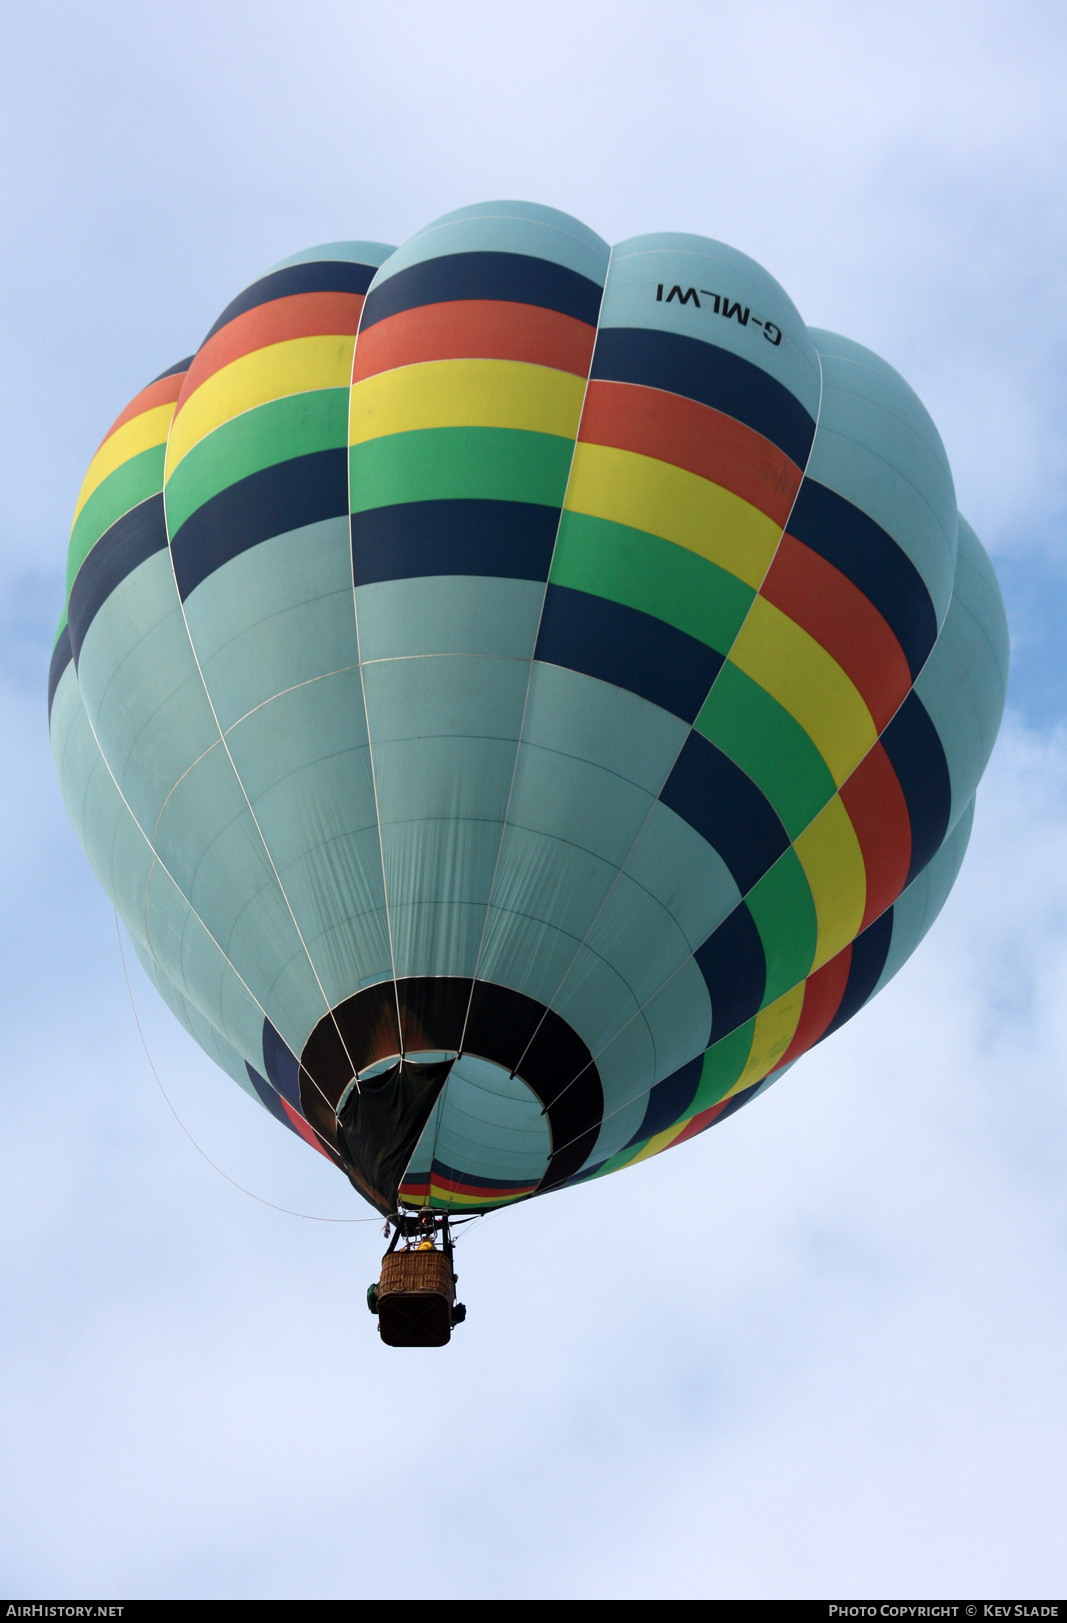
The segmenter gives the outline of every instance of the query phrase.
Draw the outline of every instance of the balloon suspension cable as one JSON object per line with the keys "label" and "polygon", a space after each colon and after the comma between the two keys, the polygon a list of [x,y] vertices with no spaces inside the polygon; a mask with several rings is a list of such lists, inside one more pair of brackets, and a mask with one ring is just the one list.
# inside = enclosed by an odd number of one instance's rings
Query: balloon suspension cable
{"label": "balloon suspension cable", "polygon": [[205,1161],[226,1181],[253,1200],[283,1214],[307,1220],[335,1224],[357,1224],[380,1221],[378,1217],[364,1218],[325,1217],[282,1207],[256,1194],[240,1184],[216,1164],[199,1145],[180,1118],[163,1085],[150,1053],[137,1011],[124,953],[116,907],[115,912],[116,934],[124,978],[133,1016],[147,1061],[165,1102],[178,1125],[189,1141]]}

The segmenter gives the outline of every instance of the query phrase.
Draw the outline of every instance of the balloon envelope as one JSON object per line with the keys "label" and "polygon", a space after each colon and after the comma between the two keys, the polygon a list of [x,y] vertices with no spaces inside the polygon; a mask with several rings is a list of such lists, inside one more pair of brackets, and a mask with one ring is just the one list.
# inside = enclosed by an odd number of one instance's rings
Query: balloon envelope
{"label": "balloon envelope", "polygon": [[309,250],[260,277],[225,309],[196,352],[139,393],[106,435],[82,485],[70,538],[67,600],[48,679],[52,748],[71,819],[160,993],[196,1040],[254,1099],[344,1169],[372,1204],[484,1209],[621,1168],[721,1122],[856,1012],[915,950],[955,881],[1003,704],[1009,652],[1003,605],[990,561],[957,510],[951,470],[933,421],[899,374],[859,344],[806,326],[783,290],[757,263],[716,241],[664,233],[610,247],[578,221],[532,204],[481,204],[439,220],[398,249],[354,241]]}

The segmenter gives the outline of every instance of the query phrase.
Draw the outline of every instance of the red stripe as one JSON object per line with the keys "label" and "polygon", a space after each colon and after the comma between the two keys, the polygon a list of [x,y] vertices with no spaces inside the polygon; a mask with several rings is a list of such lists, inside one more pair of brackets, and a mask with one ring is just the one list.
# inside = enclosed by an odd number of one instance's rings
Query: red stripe
{"label": "red stripe", "polygon": [[[536,1182],[521,1185],[488,1187],[454,1180],[435,1174],[431,1180],[440,1189],[454,1193],[489,1199],[509,1196],[519,1193],[531,1193],[537,1186]],[[402,1191],[409,1191],[415,1195],[426,1195],[430,1187],[429,1182],[410,1183],[406,1181],[401,1185]]]}
{"label": "red stripe", "polygon": [[112,424],[101,442],[101,446],[124,424],[147,411],[177,400],[186,374],[177,373],[160,379],[149,385],[134,398]]}
{"label": "red stripe", "polygon": [[728,1097],[723,1100],[692,1117],[684,1129],[668,1148],[673,1147],[697,1135],[710,1127],[726,1107],[729,1102]]}
{"label": "red stripe", "polygon": [[853,946],[849,943],[845,948],[809,977],[806,983],[800,1019],[790,1044],[776,1069],[793,1061],[810,1048],[827,1030],[838,1010],[847,985]]}
{"label": "red stripe", "polygon": [[401,366],[444,359],[483,358],[528,362],[587,377],[596,330],[582,321],[548,309],[505,301],[461,300],[426,305],[399,313],[373,325],[357,339],[354,382]]}
{"label": "red stripe", "polygon": [[247,354],[282,341],[324,335],[352,336],[356,333],[364,295],[332,292],[293,295],[268,302],[237,316],[204,344],[193,360],[179,403],[179,410],[196,389],[218,370]]}
{"label": "red stripe", "polygon": [[884,729],[911,688],[911,674],[902,648],[885,620],[868,598],[833,565],[787,533],[782,539],[760,593],[802,627],[841,665],[864,699],[879,732]]}
{"label": "red stripe", "polygon": [[871,750],[842,787],[840,795],[859,839],[866,869],[867,898],[860,930],[864,929],[897,899],[905,885],[911,859],[911,826],[905,798],[896,774],[882,745],[878,743]]}
{"label": "red stripe", "polygon": [[332,1163],[333,1159],[328,1153],[310,1126],[290,1105],[280,1094],[279,1101],[294,1129],[304,1140]]}
{"label": "red stripe", "polygon": [[785,524],[801,481],[802,471],[767,439],[735,419],[701,403],[666,391],[634,384],[594,380],[588,385],[578,440],[636,452],[681,467],[732,492],[781,525]]}

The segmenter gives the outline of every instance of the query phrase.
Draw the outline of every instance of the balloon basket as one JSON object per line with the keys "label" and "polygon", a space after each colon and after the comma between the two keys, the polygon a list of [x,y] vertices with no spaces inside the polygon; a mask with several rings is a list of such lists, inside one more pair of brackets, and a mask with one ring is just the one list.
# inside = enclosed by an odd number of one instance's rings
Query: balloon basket
{"label": "balloon basket", "polygon": [[[397,1347],[436,1347],[448,1344],[453,1326],[465,1319],[465,1306],[456,1302],[451,1235],[447,1218],[424,1212],[417,1217],[404,1215],[391,1220],[398,1224],[389,1250],[383,1258],[379,1282],[368,1293],[368,1304],[378,1317],[380,1336],[386,1345]],[[413,1243],[397,1250],[398,1241],[407,1235]]]}

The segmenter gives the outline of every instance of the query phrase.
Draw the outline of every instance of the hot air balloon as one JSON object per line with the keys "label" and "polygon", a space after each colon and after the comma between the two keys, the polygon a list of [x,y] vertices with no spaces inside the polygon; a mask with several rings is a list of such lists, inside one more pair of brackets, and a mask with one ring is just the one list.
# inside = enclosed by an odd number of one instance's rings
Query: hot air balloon
{"label": "hot air balloon", "polygon": [[[956,879],[1003,707],[1009,655],[1005,611],[991,562],[958,509],[946,452],[928,412],[894,369],[859,343],[806,326],[781,286],[753,260],[715,240],[666,233],[608,245],[576,219],[532,204],[491,203],[445,215],[399,248],[359,241],[315,247],[276,266],[229,303],[194,355],[158,376],[119,415],[90,465],[74,513],[64,611],[49,672],[49,731],[69,816],[152,981],[188,1032],[250,1096],[337,1166],[404,1238],[449,1250],[448,1222],[623,1169],[724,1121],[857,1012],[916,950]],[[441,1275],[439,1341],[460,1316]]]}

